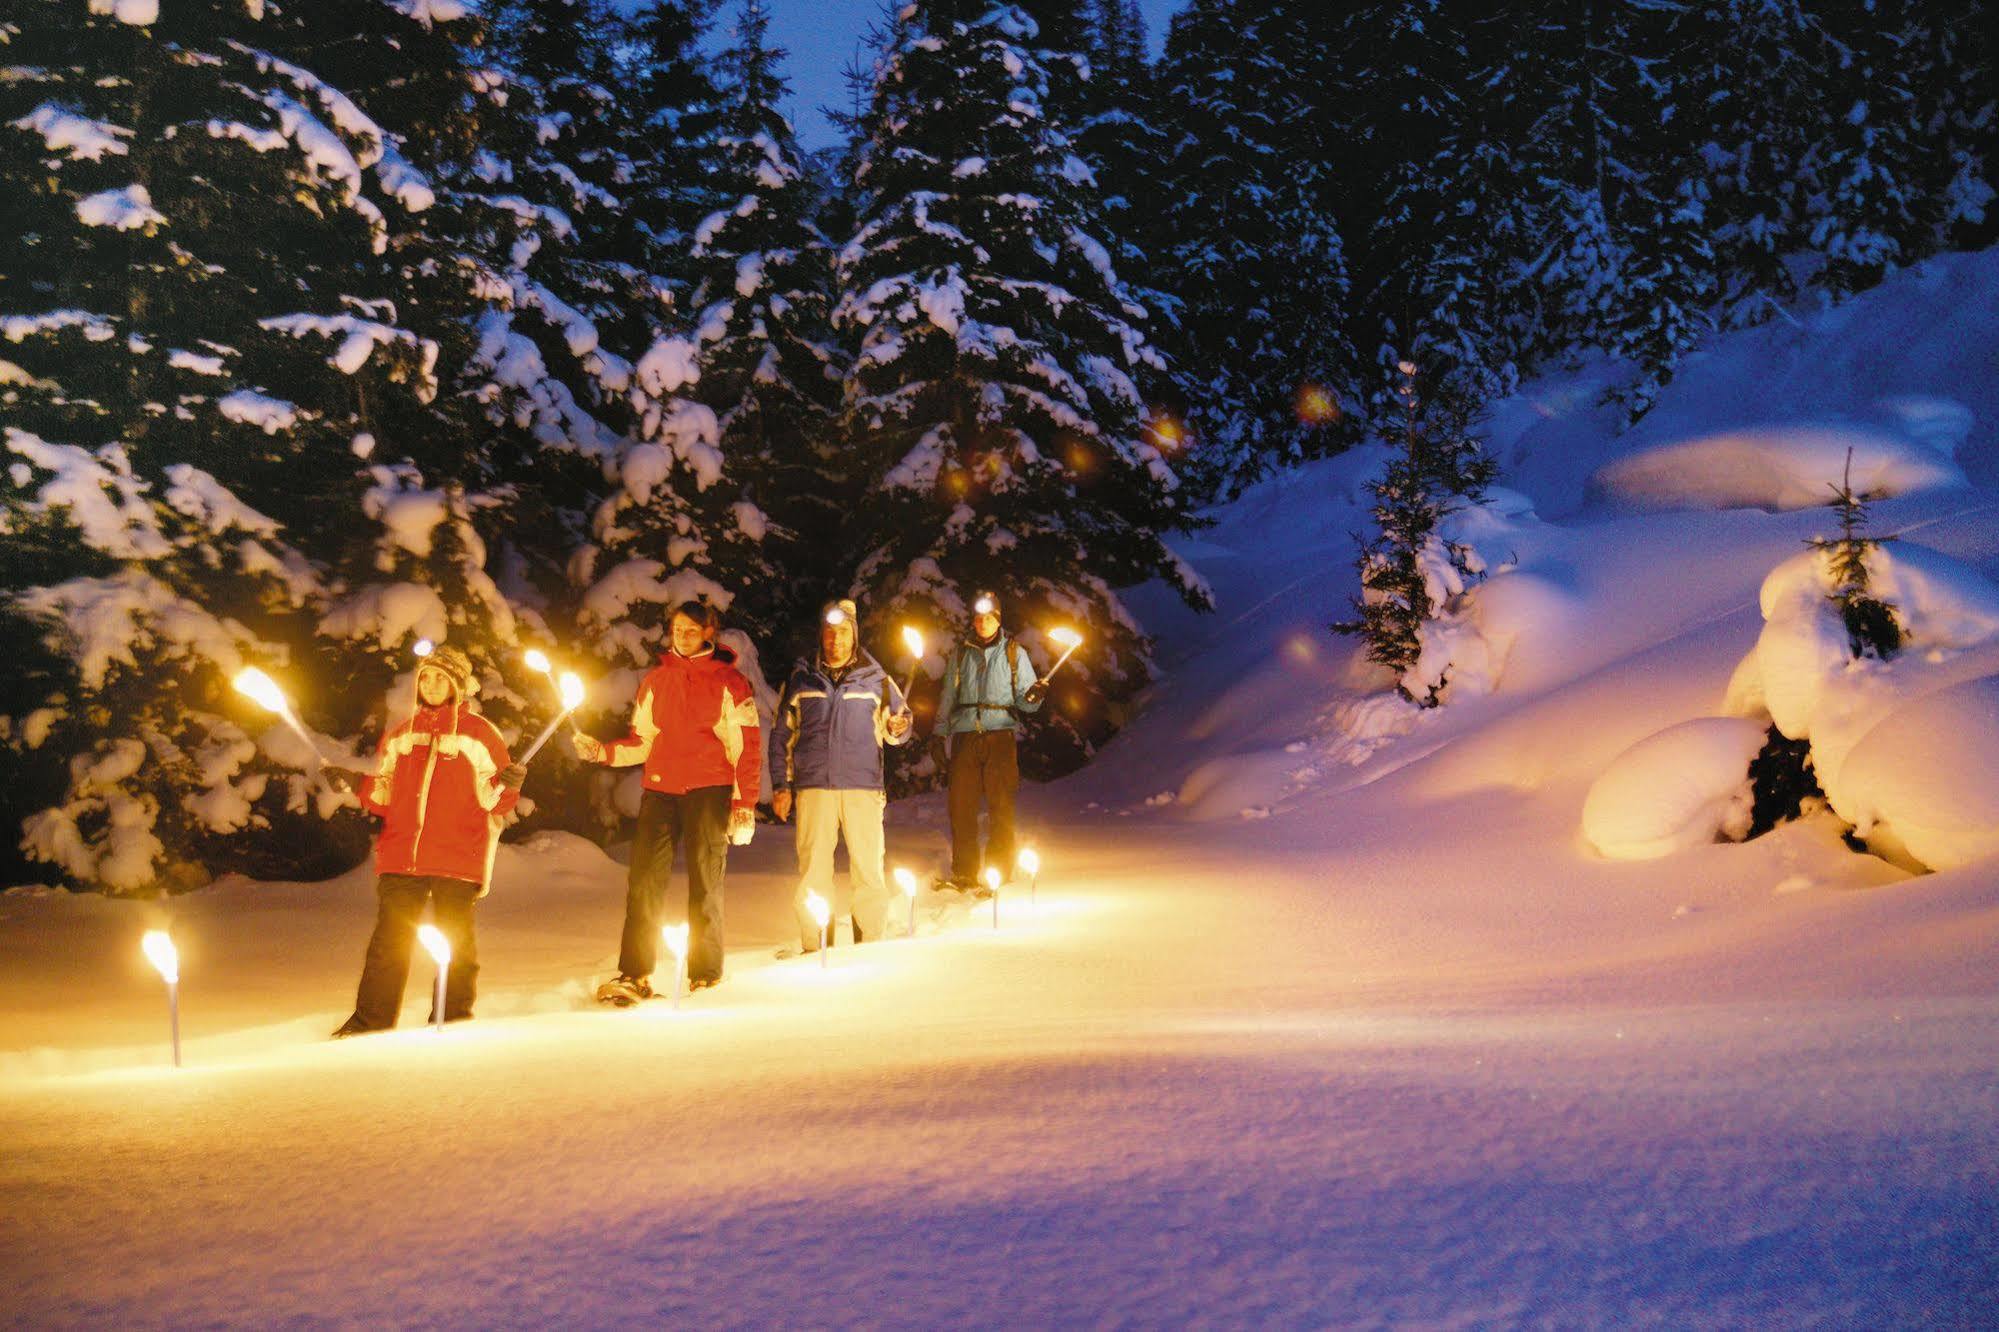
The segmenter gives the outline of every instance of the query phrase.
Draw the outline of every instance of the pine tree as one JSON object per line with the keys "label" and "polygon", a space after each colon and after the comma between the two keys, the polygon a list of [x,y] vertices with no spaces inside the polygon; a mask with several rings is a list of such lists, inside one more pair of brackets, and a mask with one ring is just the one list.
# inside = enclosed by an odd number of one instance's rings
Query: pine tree
{"label": "pine tree", "polygon": [[856,169],[858,231],[840,255],[835,321],[857,343],[846,386],[845,440],[866,489],[852,521],[860,557],[853,584],[872,632],[910,616],[933,627],[965,625],[964,593],[981,586],[1001,593],[1015,627],[1037,627],[1052,616],[1083,623],[1094,644],[1069,681],[1093,680],[1094,700],[1077,687],[1058,689],[1052,726],[1037,728],[1038,742],[1080,755],[1109,727],[1094,701],[1115,702],[1145,680],[1148,651],[1113,589],[1162,574],[1194,602],[1205,597],[1158,536],[1179,519],[1172,469],[1144,436],[1144,400],[1133,376],[1156,361],[1141,329],[1147,313],[1120,280],[1088,221],[1102,215],[1088,167],[1076,158],[1069,127],[1050,111],[1048,75],[1035,24],[1018,7],[920,0],[902,10],[877,72]]}
{"label": "pine tree", "polygon": [[1183,314],[1178,356],[1183,395],[1190,403],[1195,446],[1181,467],[1202,496],[1227,497],[1275,466],[1345,447],[1352,435],[1340,423],[1359,382],[1345,324],[1348,295],[1345,254],[1331,203],[1339,154],[1327,137],[1299,55],[1315,50],[1314,5],[1284,0],[1254,6],[1229,0],[1196,0],[1174,18],[1167,42],[1165,100],[1178,112],[1170,154],[1169,266]]}
{"label": "pine tree", "polygon": [[[343,839],[285,837],[288,827],[334,812],[309,755],[269,726],[227,687],[242,663],[286,664],[300,712],[337,747],[382,719],[384,670],[418,633],[490,644],[511,634],[511,613],[485,573],[470,499],[442,478],[480,478],[471,420],[444,387],[469,350],[471,297],[456,280],[454,254],[425,228],[436,190],[417,163],[469,140],[465,82],[451,31],[424,6],[342,2],[288,10],[217,0],[160,7],[35,4],[9,45],[22,76],[0,88],[0,129],[12,161],[32,158],[31,190],[9,193],[7,223],[33,253],[5,275],[8,402],[7,605],[19,640],[43,646],[10,687],[13,749],[7,819],[25,822],[26,850],[72,882],[126,891],[191,881],[200,867],[298,869]],[[370,113],[389,102],[416,132],[397,134]],[[346,854],[363,830],[347,819]]]}
{"label": "pine tree", "polygon": [[1448,663],[1428,674],[1418,668],[1424,656],[1426,628],[1445,615],[1451,589],[1472,585],[1483,573],[1474,551],[1441,535],[1442,521],[1459,506],[1477,500],[1495,476],[1495,467],[1470,433],[1470,410],[1464,399],[1443,386],[1424,392],[1415,362],[1398,362],[1399,452],[1389,460],[1381,476],[1370,484],[1376,535],[1361,542],[1358,565],[1363,593],[1353,601],[1358,618],[1333,624],[1335,632],[1363,636],[1370,659],[1395,674],[1397,693],[1424,708],[1438,706],[1449,684]]}
{"label": "pine tree", "polygon": [[[815,604],[827,587],[814,587],[802,553],[832,539],[845,515],[824,475],[839,398],[839,360],[828,329],[831,248],[813,221],[815,183],[806,174],[793,128],[779,106],[789,91],[778,69],[785,53],[769,45],[768,14],[760,0],[744,0],[737,22],[735,44],[721,54],[715,187],[725,202],[694,229],[692,306],[703,340],[700,377],[688,393],[716,416],[719,448],[740,495],[730,536],[737,547],[724,562],[741,569],[735,622],[766,641],[800,604]],[[781,580],[773,567],[787,544],[796,575]]]}
{"label": "pine tree", "polygon": [[1854,657],[1892,657],[1902,644],[1901,628],[1892,605],[1872,595],[1867,556],[1893,537],[1878,538],[1865,535],[1867,517],[1864,496],[1856,494],[1851,485],[1852,451],[1849,447],[1840,485],[1831,487],[1834,497],[1831,505],[1838,511],[1840,534],[1837,538],[1813,538],[1806,543],[1825,555],[1834,586],[1828,595],[1838,609],[1847,633]]}

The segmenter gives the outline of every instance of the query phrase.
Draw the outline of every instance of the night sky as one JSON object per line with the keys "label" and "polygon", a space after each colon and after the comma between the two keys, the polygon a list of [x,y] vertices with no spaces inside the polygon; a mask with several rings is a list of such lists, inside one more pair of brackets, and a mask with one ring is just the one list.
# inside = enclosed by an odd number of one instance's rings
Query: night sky
{"label": "night sky", "polygon": [[[774,41],[789,53],[784,69],[793,89],[791,114],[804,146],[815,149],[834,142],[837,134],[819,111],[822,106],[843,104],[847,95],[840,72],[859,53],[864,30],[882,11],[882,0],[768,0]],[[1181,6],[1182,0],[1140,0],[1155,52],[1162,43],[1169,16]],[[725,41],[733,21],[731,4],[724,0],[716,40]]]}

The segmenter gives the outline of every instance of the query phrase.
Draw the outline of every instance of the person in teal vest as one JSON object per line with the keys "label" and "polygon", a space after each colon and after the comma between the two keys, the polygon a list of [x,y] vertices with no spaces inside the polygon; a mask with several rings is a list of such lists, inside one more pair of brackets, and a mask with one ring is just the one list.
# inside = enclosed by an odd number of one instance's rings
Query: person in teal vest
{"label": "person in teal vest", "polygon": [[[1010,878],[1015,858],[1015,801],[1018,784],[1017,733],[1022,717],[1039,711],[1046,693],[1024,648],[1003,634],[999,599],[993,592],[979,591],[972,602],[971,635],[956,647],[948,659],[932,743],[949,745],[941,760],[948,770],[948,804],[952,839],[951,886],[974,888],[984,867],[991,866]],[[982,856],[978,823],[982,804],[987,816],[987,833]]]}

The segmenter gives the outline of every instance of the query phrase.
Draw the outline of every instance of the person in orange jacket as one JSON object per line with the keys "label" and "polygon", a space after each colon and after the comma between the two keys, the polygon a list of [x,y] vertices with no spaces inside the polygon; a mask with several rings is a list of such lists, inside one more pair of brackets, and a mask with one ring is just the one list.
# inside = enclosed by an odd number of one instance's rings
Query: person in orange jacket
{"label": "person in orange jacket", "polygon": [[617,977],[598,989],[599,1001],[625,1007],[648,997],[661,943],[660,920],[676,847],[684,845],[687,860],[689,937],[687,971],[690,990],[717,984],[723,970],[723,882],[729,843],[746,844],[753,833],[761,776],[760,724],[753,692],[728,649],[715,644],[720,622],[713,608],[701,601],[681,602],[670,618],[671,648],[640,684],[629,735],[608,743],[580,734],[574,742],[580,760],[616,767],[643,765],[643,787],[631,857]]}
{"label": "person in orange jacket", "polygon": [[384,734],[373,773],[329,767],[327,776],[356,791],[365,809],[383,819],[376,849],[378,916],[367,950],[353,1014],[333,1035],[338,1038],[395,1027],[401,1006],[416,929],[426,905],[453,950],[445,984],[445,1021],[471,1018],[478,970],[473,905],[488,890],[500,828],[515,806],[526,769],[511,762],[505,742],[491,724],[469,708],[473,682],[471,661],[459,648],[438,647],[418,667],[415,684],[418,705],[411,718]]}

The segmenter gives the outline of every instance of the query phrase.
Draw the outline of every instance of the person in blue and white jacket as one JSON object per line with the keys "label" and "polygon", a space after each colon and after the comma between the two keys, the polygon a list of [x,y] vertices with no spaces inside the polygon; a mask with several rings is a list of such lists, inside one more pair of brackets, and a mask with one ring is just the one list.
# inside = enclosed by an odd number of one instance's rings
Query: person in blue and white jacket
{"label": "person in blue and white jacket", "polygon": [[[999,598],[995,593],[982,591],[974,597],[970,635],[949,656],[932,743],[948,740],[948,751],[939,761],[948,763],[948,802],[952,847],[950,885],[962,889],[975,888],[982,868],[992,866],[1010,878],[1015,861],[1015,799],[1019,782],[1016,732],[1022,717],[1039,711],[1048,687],[1038,678],[1025,650],[1002,632]],[[983,859],[979,845],[980,804],[986,806],[988,827]]]}
{"label": "person in blue and white jacket", "polygon": [[820,650],[815,660],[797,662],[779,698],[771,737],[770,768],[773,775],[773,812],[782,820],[796,812],[796,844],[800,875],[793,902],[805,952],[820,947],[820,930],[805,907],[808,893],[815,892],[832,902],[835,848],[844,835],[853,887],[852,917],[856,942],[885,937],[889,898],[884,876],[884,810],[883,745],[902,745],[911,734],[912,716],[900,689],[874,658],[858,648],[856,605],[842,599],[823,607],[819,626]]}

